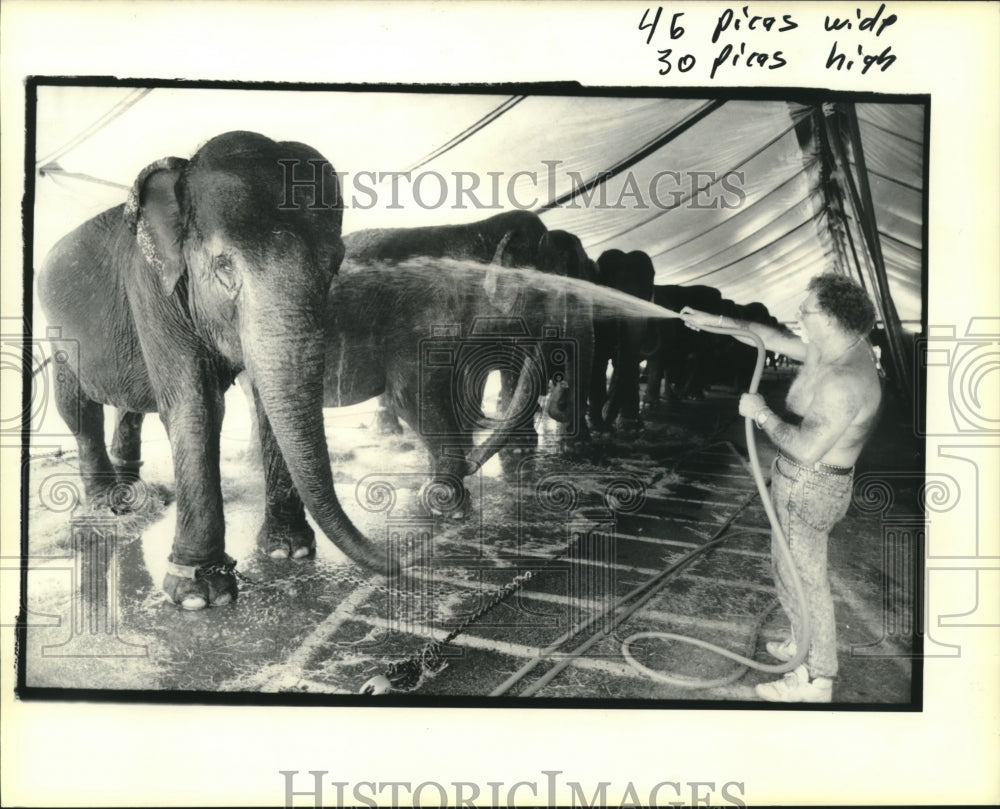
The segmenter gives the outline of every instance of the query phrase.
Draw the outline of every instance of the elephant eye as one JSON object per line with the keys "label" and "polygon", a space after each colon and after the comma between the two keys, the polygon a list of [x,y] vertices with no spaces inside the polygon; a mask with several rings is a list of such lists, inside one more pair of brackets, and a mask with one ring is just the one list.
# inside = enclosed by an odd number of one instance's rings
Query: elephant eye
{"label": "elephant eye", "polygon": [[212,269],[218,281],[228,290],[233,291],[235,284],[233,259],[228,254],[219,254],[214,257],[212,263]]}

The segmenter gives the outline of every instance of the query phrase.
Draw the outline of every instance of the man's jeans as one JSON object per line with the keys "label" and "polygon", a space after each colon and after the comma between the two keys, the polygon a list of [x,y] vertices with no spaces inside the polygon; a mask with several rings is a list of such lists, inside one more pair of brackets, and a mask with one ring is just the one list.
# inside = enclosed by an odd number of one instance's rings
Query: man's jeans
{"label": "man's jeans", "polygon": [[[805,661],[811,678],[836,676],[838,670],[835,615],[827,570],[827,547],[829,532],[846,514],[851,501],[854,474],[834,475],[807,469],[779,455],[772,464],[771,497],[781,528],[785,535],[805,594],[811,634],[811,644]],[[775,535],[772,530],[772,566],[779,600],[790,620],[793,641],[802,635],[802,616],[787,566],[777,548]]]}

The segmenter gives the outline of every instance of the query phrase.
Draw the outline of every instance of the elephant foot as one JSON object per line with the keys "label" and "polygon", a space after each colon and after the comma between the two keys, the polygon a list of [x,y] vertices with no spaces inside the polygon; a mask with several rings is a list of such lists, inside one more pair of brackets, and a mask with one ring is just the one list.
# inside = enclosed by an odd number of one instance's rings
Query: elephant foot
{"label": "elephant foot", "polygon": [[435,479],[427,482],[423,485],[418,493],[418,499],[431,514],[436,517],[443,517],[457,521],[466,519],[471,511],[471,492],[458,480]]}
{"label": "elephant foot", "polygon": [[226,554],[223,561],[197,566],[181,565],[168,558],[167,572],[164,579],[163,588],[172,601],[186,610],[195,611],[211,606],[223,606],[236,601],[238,589],[234,569],[237,562]]}
{"label": "elephant foot", "polygon": [[87,488],[87,501],[93,509],[99,510],[107,509],[117,516],[123,516],[138,510],[145,504],[149,497],[149,492],[144,482],[137,476],[128,480],[117,476],[112,481],[100,486],[92,486]]}
{"label": "elephant foot", "polygon": [[297,560],[314,558],[316,553],[316,546],[314,530],[303,520],[299,525],[280,524],[274,521],[266,520],[258,533],[257,540],[258,545],[266,555],[275,560],[293,559]]}
{"label": "elephant foot", "polygon": [[402,435],[404,431],[395,413],[390,410],[381,407],[377,412],[377,430],[380,435]]}

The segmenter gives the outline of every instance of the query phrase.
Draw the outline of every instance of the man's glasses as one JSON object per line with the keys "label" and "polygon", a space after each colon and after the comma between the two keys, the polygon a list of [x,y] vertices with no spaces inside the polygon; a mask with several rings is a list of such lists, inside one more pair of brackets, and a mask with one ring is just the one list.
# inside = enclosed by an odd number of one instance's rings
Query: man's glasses
{"label": "man's glasses", "polygon": [[800,305],[797,310],[797,312],[800,317],[804,315],[818,314],[822,313],[822,309],[813,309],[811,310],[803,308],[804,305]]}

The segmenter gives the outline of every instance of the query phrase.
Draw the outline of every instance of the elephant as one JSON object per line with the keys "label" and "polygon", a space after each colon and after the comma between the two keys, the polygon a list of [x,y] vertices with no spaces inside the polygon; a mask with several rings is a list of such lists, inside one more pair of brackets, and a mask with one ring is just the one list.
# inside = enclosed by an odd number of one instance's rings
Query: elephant
{"label": "elephant", "polygon": [[[651,329],[648,317],[611,310],[604,312],[602,307],[596,307],[600,310],[594,317],[594,349],[588,400],[588,412],[591,428],[605,433],[613,425],[628,427],[641,425],[639,410],[639,372],[643,354],[650,350]],[[651,259],[642,251],[624,252],[616,248],[602,252],[597,261],[597,283],[628,294],[644,301],[652,301],[655,272]],[[609,384],[607,374],[609,361],[614,366]]]}
{"label": "elephant", "polygon": [[456,225],[439,225],[408,228],[388,228],[370,229],[348,233],[343,236],[346,256],[359,264],[382,262],[395,262],[414,257],[466,259],[487,263],[494,260],[499,246],[504,243],[503,257],[505,266],[532,267],[536,264],[540,239],[547,229],[539,217],[530,211],[516,210],[498,214],[472,223]]}
{"label": "elephant", "polygon": [[[233,560],[226,554],[219,458],[225,391],[243,369],[250,380],[261,429],[262,450],[269,492],[289,478],[322,531],[357,564],[389,574],[397,569],[350,521],[336,497],[324,432],[322,408],[327,293],[343,259],[341,192],[334,168],[318,151],[302,143],[273,140],[257,133],[234,131],[207,140],[188,161],[168,156],[141,170],[125,203],[104,211],[64,236],[51,250],[37,274],[38,299],[50,325],[61,330],[55,349],[66,351],[74,371],[60,374],[56,387],[58,410],[77,440],[84,492],[89,503],[100,506],[117,483],[135,478],[138,457],[135,416],[122,416],[112,449],[118,463],[117,473],[104,445],[102,404],[114,405],[124,414],[158,413],[168,432],[175,472],[177,523],[163,588],[173,601],[189,611],[234,602],[238,594]],[[315,542],[307,522],[276,521],[269,502],[261,532],[296,533],[299,546]]]}
{"label": "elephant", "polygon": [[[701,341],[701,350],[695,354],[693,362],[707,370],[701,381],[705,386],[716,385],[736,391],[747,391],[750,385],[758,353],[757,347],[735,340],[729,339],[726,335],[710,334],[706,340]],[[722,299],[717,306],[718,314],[737,322],[762,324],[789,333],[770,313],[765,304],[758,302],[743,305],[729,299]],[[769,357],[773,363],[773,354]],[[765,363],[769,360],[765,354]]]}
{"label": "elephant", "polygon": [[[658,334],[657,348],[647,360],[647,382],[642,404],[648,408],[660,401],[662,382],[665,377],[669,388],[674,395],[690,399],[702,398],[705,390],[711,383],[711,370],[709,356],[715,343],[714,336],[706,332],[696,332],[686,327],[679,318],[670,318],[659,321],[656,326]],[[654,303],[676,313],[687,307],[714,314],[721,314],[722,294],[718,289],[705,285],[656,285],[653,295]]]}
{"label": "elephant", "polygon": [[[758,353],[757,348],[736,340],[729,340],[719,349],[719,382],[731,386],[737,391],[745,391],[749,389]],[[729,311],[722,312],[724,315],[732,317],[736,320],[779,328],[779,323],[771,316],[766,304],[756,301],[745,305],[734,304]]]}
{"label": "elephant", "polygon": [[[466,224],[366,230],[346,234],[344,240],[347,259],[358,266],[397,262],[413,258],[444,258],[479,262],[579,279],[585,278],[588,260],[578,238],[564,231],[549,231],[536,214],[518,209]],[[546,325],[560,329],[565,337],[575,341],[581,370],[589,367],[593,341],[593,326],[589,303],[584,296],[556,289],[549,294],[557,299],[553,302],[535,296],[532,303],[547,315]],[[507,411],[519,375],[515,369],[516,361],[500,340],[497,344],[497,367],[501,372],[500,410]],[[574,392],[583,390],[584,370],[574,376],[566,367],[549,366],[548,377],[555,384],[565,383]],[[379,423],[382,432],[399,432],[396,412],[384,395],[380,401]],[[524,443],[538,443],[533,430],[518,431],[512,437]],[[535,320],[535,312],[523,313],[530,320]]]}
{"label": "elephant", "polygon": [[589,433],[585,417],[590,373],[593,363],[595,336],[595,319],[592,295],[587,294],[586,286],[596,284],[598,277],[598,265],[588,257],[580,239],[574,234],[564,230],[550,230],[540,239],[537,267],[543,273],[569,278],[583,283],[574,287],[562,303],[564,318],[562,324],[563,332],[576,346],[575,356],[578,368],[573,370],[567,367],[552,369],[553,374],[560,375],[563,380],[575,380],[576,384],[566,390],[572,401],[571,409],[574,414],[580,414],[575,434],[578,441],[588,441]]}

